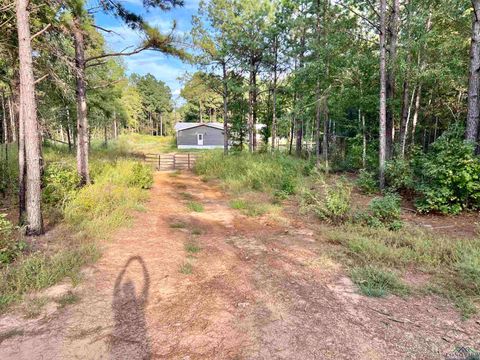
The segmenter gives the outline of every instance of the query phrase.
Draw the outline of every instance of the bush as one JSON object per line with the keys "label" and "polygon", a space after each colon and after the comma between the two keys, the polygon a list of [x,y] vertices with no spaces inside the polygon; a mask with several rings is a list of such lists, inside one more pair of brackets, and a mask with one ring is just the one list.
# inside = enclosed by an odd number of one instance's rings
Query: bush
{"label": "bush", "polygon": [[10,263],[25,250],[26,246],[25,242],[17,240],[14,233],[15,228],[11,222],[7,219],[5,214],[0,214],[0,264],[6,264]]}
{"label": "bush", "polygon": [[420,196],[416,202],[417,208],[423,212],[435,211],[446,214],[457,214],[465,209],[480,209],[480,159],[474,155],[474,146],[463,141],[458,133],[447,131],[432,145],[430,153],[417,155],[415,159],[416,171],[418,179],[416,189]]}
{"label": "bush", "polygon": [[401,199],[399,195],[390,193],[385,195],[384,197],[377,197],[371,200],[368,207],[369,212],[371,216],[379,221],[383,224],[387,226],[395,222],[400,220],[401,210]]}
{"label": "bush", "polygon": [[64,207],[66,203],[72,200],[78,192],[78,186],[80,182],[80,178],[77,173],[76,169],[72,166],[61,163],[52,163],[46,167],[43,177],[44,188],[42,194],[44,202],[50,205]]}
{"label": "bush", "polygon": [[359,173],[358,177],[356,181],[356,184],[364,194],[372,194],[378,191],[378,186],[377,181],[374,174],[363,169],[359,171]]}
{"label": "bush", "polygon": [[393,191],[408,191],[414,189],[414,173],[409,161],[400,158],[396,158],[389,161],[387,161],[385,171],[386,183],[389,188]]}
{"label": "bush", "polygon": [[323,195],[309,190],[304,190],[302,197],[302,206],[306,209],[312,211],[323,220],[326,220],[333,223],[341,223],[347,219],[351,208],[351,186],[344,180],[342,180],[331,186],[324,183],[323,186]]}

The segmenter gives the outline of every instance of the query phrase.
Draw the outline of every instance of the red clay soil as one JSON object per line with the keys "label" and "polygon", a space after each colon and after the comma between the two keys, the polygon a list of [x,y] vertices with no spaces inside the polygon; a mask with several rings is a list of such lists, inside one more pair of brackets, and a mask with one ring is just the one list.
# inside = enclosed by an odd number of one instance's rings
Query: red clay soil
{"label": "red clay soil", "polygon": [[[302,222],[286,219],[277,222],[267,218],[248,218],[229,208],[226,196],[213,185],[204,183],[188,173],[175,177],[159,172],[145,212],[138,213],[132,226],[119,231],[105,247],[103,256],[95,266],[84,271],[86,279],[74,292],[81,297],[78,303],[61,308],[50,302],[38,319],[25,319],[19,313],[7,315],[0,319],[0,359],[331,359],[441,359],[458,346],[480,347],[480,321],[478,317],[464,321],[448,301],[433,297],[420,297],[373,299],[359,295],[343,269],[323,255],[317,233]],[[205,206],[205,212],[197,213],[187,209],[188,193]],[[185,243],[196,243],[201,251],[188,255]],[[57,290],[50,289],[50,296]]]}

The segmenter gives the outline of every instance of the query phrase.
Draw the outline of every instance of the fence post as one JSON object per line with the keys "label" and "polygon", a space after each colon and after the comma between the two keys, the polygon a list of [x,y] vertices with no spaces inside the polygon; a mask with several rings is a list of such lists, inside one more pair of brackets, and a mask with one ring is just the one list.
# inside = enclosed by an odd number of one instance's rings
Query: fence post
{"label": "fence post", "polygon": [[190,170],[190,153],[188,153],[188,170]]}
{"label": "fence post", "polygon": [[159,153],[158,158],[158,169],[160,172],[161,168],[161,156]]}
{"label": "fence post", "polygon": [[176,168],[176,154],[174,154],[173,157],[173,170],[177,169]]}

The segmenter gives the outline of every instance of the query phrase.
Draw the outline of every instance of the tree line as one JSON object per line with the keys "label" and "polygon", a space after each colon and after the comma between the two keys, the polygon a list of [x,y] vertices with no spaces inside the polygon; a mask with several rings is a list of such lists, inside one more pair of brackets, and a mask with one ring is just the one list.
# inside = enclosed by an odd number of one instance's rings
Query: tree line
{"label": "tree line", "polygon": [[[419,147],[425,152],[442,133],[453,126],[463,126],[465,141],[478,143],[480,66],[480,48],[479,1],[453,0],[338,0],[213,0],[202,3],[197,16],[193,18],[192,42],[196,47],[196,59],[201,71],[194,75],[222,99],[222,104],[215,103],[215,112],[221,112],[225,126],[225,151],[227,151],[229,131],[235,143],[247,143],[251,152],[257,149],[256,123],[261,122],[268,125],[263,134],[266,141],[271,139],[270,149],[277,149],[281,138],[287,141],[288,151],[297,155],[315,157],[318,164],[324,164],[327,170],[341,152],[343,157],[356,153],[357,167],[365,167],[373,161],[378,171],[380,187],[385,187],[385,164],[389,159],[406,157]],[[206,91],[194,93],[186,86],[188,106],[194,109],[203,101]]]}
{"label": "tree line", "polygon": [[[175,46],[176,40],[174,33],[164,34],[157,28],[150,26],[140,15],[129,10],[120,1],[110,0],[85,1],[81,0],[56,1],[1,0],[0,5],[0,29],[1,33],[0,54],[1,133],[2,143],[18,143],[18,158],[19,176],[18,183],[20,220],[26,225],[26,234],[33,235],[44,233],[41,207],[42,139],[53,139],[66,142],[70,147],[75,146],[78,172],[82,186],[90,183],[90,177],[88,157],[91,136],[102,131],[106,142],[109,132],[116,136],[120,127],[126,126],[136,131],[165,134],[167,125],[172,121],[166,116],[172,112],[171,91],[164,83],[156,80],[151,75],[126,77],[124,67],[119,58],[136,54],[146,50],[153,50],[182,58],[186,56],[185,52]],[[97,25],[94,18],[97,13],[109,14],[141,34],[143,39],[140,44],[126,44],[132,50],[117,52],[108,51],[102,34],[113,31]],[[150,0],[142,2],[145,9],[158,8],[166,11],[183,4],[182,0]]]}

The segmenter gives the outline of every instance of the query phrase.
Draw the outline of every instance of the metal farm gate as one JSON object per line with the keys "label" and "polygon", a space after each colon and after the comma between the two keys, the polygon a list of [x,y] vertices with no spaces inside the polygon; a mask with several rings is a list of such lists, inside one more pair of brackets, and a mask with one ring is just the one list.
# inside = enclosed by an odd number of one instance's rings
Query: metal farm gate
{"label": "metal farm gate", "polygon": [[193,169],[193,167],[198,157],[198,154],[188,153],[180,153],[176,154],[145,154],[145,162],[150,165],[155,166],[156,170],[160,171],[183,170],[189,170]]}

